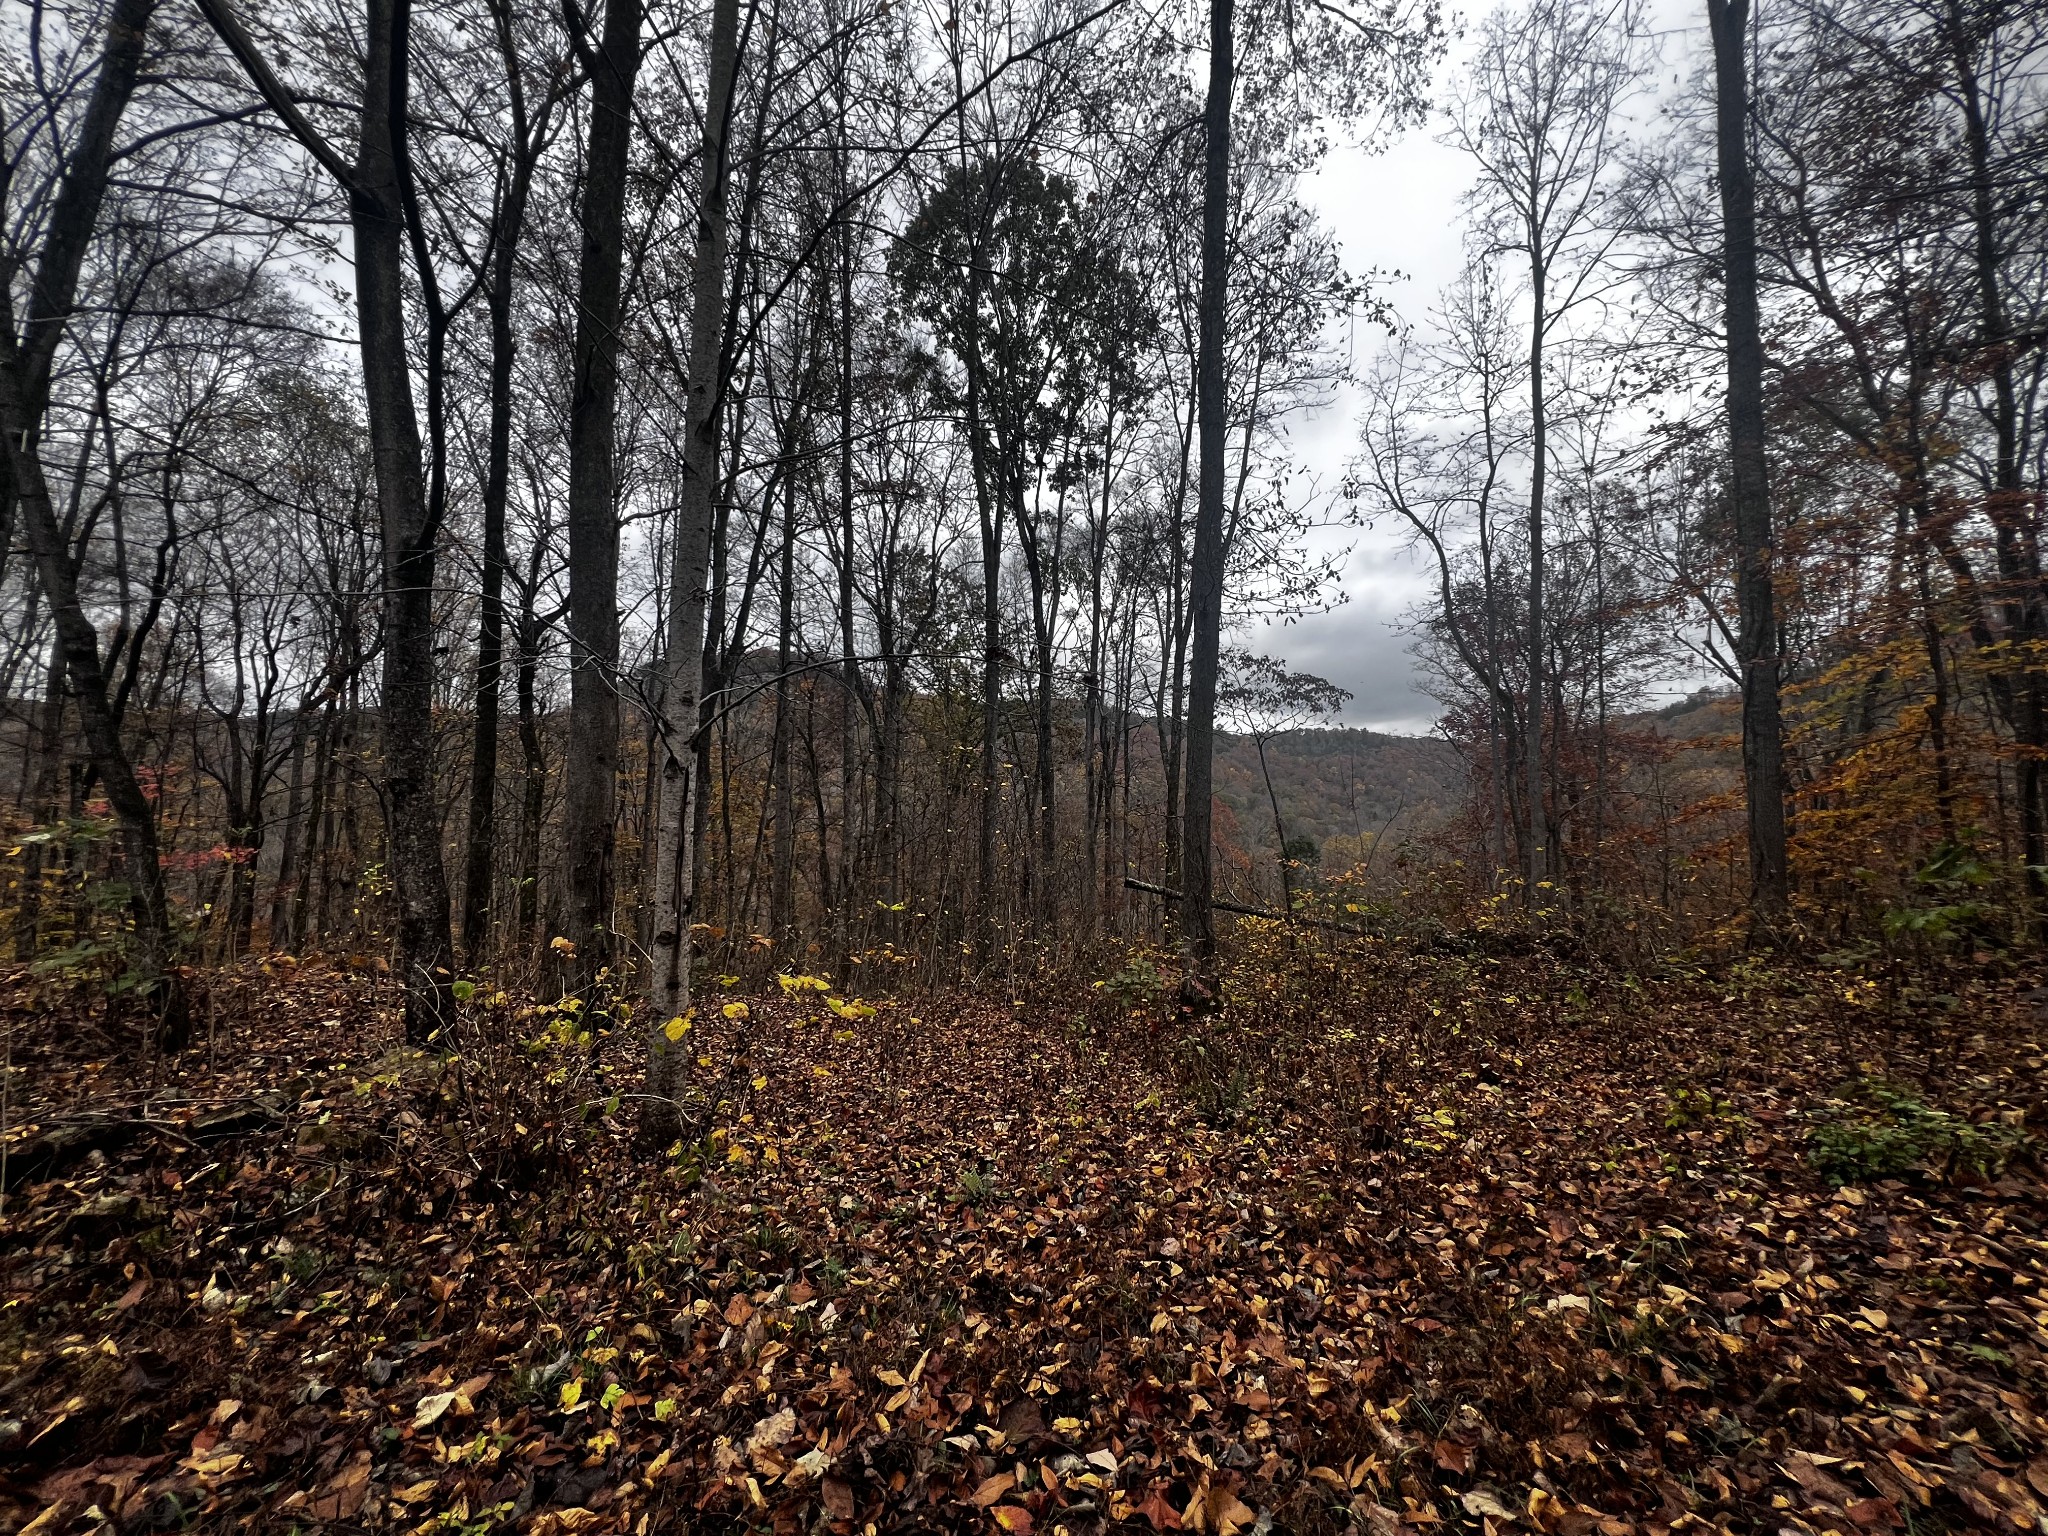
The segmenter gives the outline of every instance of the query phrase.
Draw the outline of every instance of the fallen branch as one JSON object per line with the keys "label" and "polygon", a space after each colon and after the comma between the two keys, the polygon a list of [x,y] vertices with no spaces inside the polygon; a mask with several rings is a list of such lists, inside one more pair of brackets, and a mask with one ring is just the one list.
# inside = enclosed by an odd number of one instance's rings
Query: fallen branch
{"label": "fallen branch", "polygon": [[[1210,905],[1218,910],[1280,922],[1292,922],[1301,920],[1296,917],[1219,898],[1212,898]],[[1182,893],[1126,875],[1123,882],[1126,888],[1154,894],[1175,902],[1182,900]],[[1310,918],[1316,925],[1337,932],[1360,937],[1372,937],[1367,931],[1352,925]]]}

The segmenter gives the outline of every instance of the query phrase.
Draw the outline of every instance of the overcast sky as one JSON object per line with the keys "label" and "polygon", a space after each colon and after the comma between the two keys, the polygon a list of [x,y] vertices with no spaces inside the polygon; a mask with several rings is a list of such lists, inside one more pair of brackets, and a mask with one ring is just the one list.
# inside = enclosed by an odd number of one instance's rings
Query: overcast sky
{"label": "overcast sky", "polygon": [[[1438,141],[1445,123],[1440,114],[1377,156],[1340,146],[1306,185],[1306,198],[1340,243],[1347,271],[1397,273],[1378,285],[1403,326],[1422,322],[1459,265],[1462,244],[1460,199],[1473,180],[1468,158]],[[1422,689],[1403,619],[1432,594],[1434,582],[1391,522],[1374,529],[1331,528],[1316,536],[1322,549],[1350,549],[1343,576],[1344,602],[1332,611],[1287,624],[1255,625],[1236,637],[1252,648],[1328,678],[1354,694],[1344,722],[1390,732],[1419,735],[1432,729],[1440,707]],[[1348,391],[1329,409],[1292,423],[1295,456],[1329,489],[1335,488],[1354,449],[1358,405]],[[1651,17],[1661,36],[1660,84],[1668,91],[1695,40],[1690,0],[1652,0]],[[1385,339],[1385,331],[1360,324],[1344,332],[1353,365],[1362,368]],[[1660,691],[1673,698],[1688,693],[1704,679],[1688,672]],[[1438,79],[1445,82],[1456,67],[1456,49]],[[1476,15],[1467,19],[1466,37],[1476,34]]]}
{"label": "overcast sky", "polygon": [[[1340,242],[1347,271],[1395,273],[1379,286],[1404,326],[1421,320],[1460,262],[1459,197],[1472,180],[1467,157],[1437,142],[1435,126],[1408,135],[1378,156],[1340,147],[1320,168],[1307,189],[1309,200]],[[1403,618],[1432,592],[1427,573],[1393,525],[1370,529],[1332,528],[1317,536],[1324,548],[1350,548],[1343,579],[1345,601],[1330,612],[1285,625],[1258,626],[1243,637],[1251,646],[1330,679],[1354,694],[1344,719],[1379,730],[1418,735],[1431,729],[1439,706],[1421,690]],[[1293,424],[1294,450],[1327,490],[1336,487],[1354,450],[1358,402],[1348,390],[1330,408]],[[1346,327],[1343,338],[1354,366],[1361,369],[1387,337],[1383,328],[1361,324]]]}

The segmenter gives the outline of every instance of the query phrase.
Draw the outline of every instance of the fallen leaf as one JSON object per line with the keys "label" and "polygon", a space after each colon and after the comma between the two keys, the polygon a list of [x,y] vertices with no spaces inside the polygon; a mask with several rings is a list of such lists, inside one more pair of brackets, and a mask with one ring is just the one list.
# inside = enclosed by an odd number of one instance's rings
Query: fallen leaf
{"label": "fallen leaf", "polygon": [[1155,1530],[1176,1530],[1182,1528],[1181,1517],[1167,1501],[1164,1495],[1164,1484],[1154,1483],[1149,1488],[1145,1500],[1135,1508],[1135,1513],[1144,1517]]}
{"label": "fallen leaf", "polygon": [[970,1497],[970,1502],[978,1508],[990,1508],[1016,1485],[1016,1477],[1010,1473],[999,1473],[986,1478]]}
{"label": "fallen leaf", "polygon": [[1468,1513],[1511,1522],[1518,1520],[1520,1512],[1508,1505],[1497,1491],[1485,1485],[1481,1485],[1464,1493],[1461,1497],[1461,1502]]}
{"label": "fallen leaf", "polygon": [[[458,1394],[453,1390],[422,1397],[418,1402],[413,1420],[413,1429],[423,1429],[430,1427],[443,1417],[454,1404]],[[565,1406],[572,1405],[565,1401]]]}
{"label": "fallen leaf", "polygon": [[825,1478],[820,1487],[820,1496],[826,1512],[835,1520],[851,1520],[854,1515],[854,1505],[850,1484],[836,1477]]}

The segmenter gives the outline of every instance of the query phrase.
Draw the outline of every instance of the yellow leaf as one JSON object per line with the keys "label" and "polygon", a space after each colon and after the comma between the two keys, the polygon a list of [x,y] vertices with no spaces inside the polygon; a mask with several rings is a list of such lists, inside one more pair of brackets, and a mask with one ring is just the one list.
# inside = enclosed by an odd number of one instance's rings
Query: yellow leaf
{"label": "yellow leaf", "polygon": [[579,1376],[566,1382],[561,1386],[559,1394],[560,1405],[563,1410],[573,1409],[581,1399],[583,1388],[583,1381]]}
{"label": "yellow leaf", "polygon": [[723,1005],[722,1012],[725,1017],[730,1020],[742,1020],[750,1017],[750,1010],[748,1004],[742,1001],[734,1001]]}
{"label": "yellow leaf", "polygon": [[768,1078],[763,1074],[762,1076],[756,1076],[752,1081],[752,1088],[758,1091],[763,1089],[767,1086]]}
{"label": "yellow leaf", "polygon": [[679,1016],[670,1020],[664,1027],[664,1034],[670,1042],[679,1042],[692,1026],[686,1018]]}

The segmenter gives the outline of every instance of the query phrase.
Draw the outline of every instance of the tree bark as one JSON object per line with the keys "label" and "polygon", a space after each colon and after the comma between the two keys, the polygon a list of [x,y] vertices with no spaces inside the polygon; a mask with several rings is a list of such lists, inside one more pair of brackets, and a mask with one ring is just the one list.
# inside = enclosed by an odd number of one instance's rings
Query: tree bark
{"label": "tree bark", "polygon": [[1528,561],[1525,626],[1526,663],[1523,768],[1529,830],[1525,901],[1532,910],[1539,905],[1539,888],[1551,869],[1549,823],[1545,803],[1543,762],[1544,728],[1545,569],[1544,565],[1545,501],[1548,460],[1548,412],[1543,372],[1545,334],[1547,325],[1542,236],[1532,222],[1529,238],[1533,315],[1531,323],[1528,365],[1531,417],[1531,464],[1526,529]]}
{"label": "tree bark", "polygon": [[382,533],[385,586],[382,718],[391,873],[398,906],[397,932],[407,1040],[425,1044],[452,1016],[449,898],[433,784],[434,581],[439,530],[429,505],[407,345],[404,280],[404,133],[409,71],[410,0],[367,0],[364,98],[351,208],[365,393]]}
{"label": "tree bark", "polygon": [[[839,555],[836,592],[842,654],[842,681],[840,705],[840,810],[841,832],[840,885],[834,901],[833,933],[834,964],[842,983],[849,984],[855,938],[853,913],[858,875],[857,755],[856,751],[857,707],[862,683],[855,634],[854,573],[855,558],[853,424],[853,260],[854,221],[850,207],[839,231],[837,284],[839,301],[837,490]],[[843,135],[844,117],[834,145],[839,201],[845,201],[849,151]]]}
{"label": "tree bark", "polygon": [[1212,796],[1213,742],[1226,553],[1223,532],[1227,417],[1225,341],[1231,97],[1234,71],[1234,0],[1211,0],[1209,74],[1205,112],[1206,133],[1198,361],[1199,469],[1196,527],[1190,574],[1192,630],[1189,664],[1189,700],[1184,739],[1185,767],[1181,871],[1183,921],[1184,995],[1190,1002],[1215,995],[1214,960]]}
{"label": "tree bark", "polygon": [[[51,645],[42,704],[30,724],[23,778],[23,801],[32,825],[44,830],[57,820],[61,773],[66,670],[65,654],[60,640]],[[38,944],[44,869],[49,845],[37,840],[23,845],[20,893],[15,916],[15,959],[25,962],[34,960]]]}
{"label": "tree bark", "polygon": [[1745,33],[1750,0],[1707,0],[1715,56],[1717,153],[1722,207],[1724,297],[1730,451],[1730,494],[1737,541],[1738,659],[1742,685],[1743,758],[1750,857],[1752,938],[1768,940],[1784,922],[1790,900],[1778,654],[1774,607],[1773,536],[1767,474],[1754,177],[1748,149],[1749,101]]}
{"label": "tree bark", "polygon": [[[790,676],[794,622],[794,552],[796,517],[796,475],[794,466],[784,479],[778,560],[778,642],[770,773],[773,793],[773,836],[770,873],[769,934],[777,945],[789,949],[795,937],[795,873],[796,817],[791,746],[794,726]],[[785,440],[784,453],[794,459],[797,436],[792,428]]]}
{"label": "tree bark", "polygon": [[564,930],[579,948],[574,973],[580,990],[610,961],[620,712],[618,692],[619,628],[617,597],[619,541],[616,507],[615,438],[626,177],[642,15],[640,0],[607,0],[600,54],[590,62],[593,90],[581,223],[581,256],[569,449],[569,631],[571,751],[566,758],[564,843],[566,856]]}
{"label": "tree bark", "polygon": [[655,868],[654,1007],[648,1012],[646,1093],[640,1125],[643,1140],[660,1145],[677,1136],[688,1047],[668,1035],[674,1021],[688,1019],[695,859],[691,836],[700,786],[695,779],[709,552],[719,473],[728,231],[727,143],[738,56],[738,0],[714,0],[710,31],[701,160],[702,180],[691,279],[691,318],[682,477],[675,521],[664,683],[660,701],[659,745],[661,792]]}
{"label": "tree bark", "polygon": [[[1974,268],[1981,316],[1983,363],[1994,387],[1991,417],[1996,447],[1987,512],[1992,522],[2009,629],[2032,649],[2048,634],[2048,591],[2044,593],[2038,540],[2021,452],[2023,406],[2014,362],[2019,354],[2003,289],[2007,244],[1999,239],[2001,189],[1992,159],[1991,121],[1987,113],[1982,58],[1989,39],[1972,29],[1999,13],[1948,0],[1938,13],[1938,26],[1949,53],[1964,121],[1969,170]],[[2048,687],[2037,668],[2024,669],[2010,716],[2021,753],[2017,774],[2023,864],[2037,938],[2048,941],[2048,807],[2044,803],[2044,768],[2048,768]]]}

